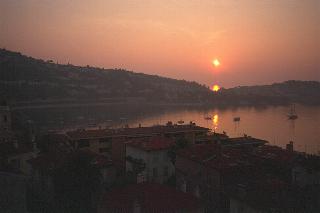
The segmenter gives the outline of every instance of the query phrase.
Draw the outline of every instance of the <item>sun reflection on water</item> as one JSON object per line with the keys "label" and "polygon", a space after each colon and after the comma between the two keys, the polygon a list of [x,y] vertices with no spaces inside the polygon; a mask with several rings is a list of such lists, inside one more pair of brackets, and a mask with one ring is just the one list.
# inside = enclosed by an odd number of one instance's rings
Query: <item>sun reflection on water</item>
{"label": "sun reflection on water", "polygon": [[218,114],[215,114],[213,117],[212,122],[213,120],[213,128],[215,132],[218,128],[219,117]]}

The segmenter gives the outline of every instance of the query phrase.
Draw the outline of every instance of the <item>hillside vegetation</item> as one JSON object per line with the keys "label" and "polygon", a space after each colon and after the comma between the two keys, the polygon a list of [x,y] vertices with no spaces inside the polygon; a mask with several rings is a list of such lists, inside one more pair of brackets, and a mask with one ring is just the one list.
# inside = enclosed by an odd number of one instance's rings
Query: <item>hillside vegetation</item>
{"label": "hillside vegetation", "polygon": [[37,103],[90,102],[117,102],[127,100],[145,103],[143,101],[155,103],[182,103],[210,104],[229,105],[272,104],[283,104],[291,102],[297,102],[311,104],[320,104],[320,83],[315,81],[289,81],[270,85],[258,86],[239,87],[228,89],[221,89],[218,93],[214,93],[207,87],[194,82],[190,82],[183,80],[179,80],[118,69],[105,69],[88,66],[84,67],[67,64],[57,64],[50,60],[46,61],[25,56],[20,53],[9,51],[4,49],[0,49],[0,96],[9,102],[14,103],[24,103],[33,102]]}
{"label": "hillside vegetation", "polygon": [[128,71],[119,69],[104,69],[87,66],[87,67],[74,66],[70,64],[66,65],[55,64],[51,61],[45,61],[25,56],[19,53],[8,51],[0,49],[0,63],[1,95],[10,100],[17,100],[21,101],[34,100],[65,99],[101,99],[112,98],[135,97],[143,97],[150,101],[166,100],[167,101],[198,101],[210,95],[209,89],[197,83],[178,80]]}

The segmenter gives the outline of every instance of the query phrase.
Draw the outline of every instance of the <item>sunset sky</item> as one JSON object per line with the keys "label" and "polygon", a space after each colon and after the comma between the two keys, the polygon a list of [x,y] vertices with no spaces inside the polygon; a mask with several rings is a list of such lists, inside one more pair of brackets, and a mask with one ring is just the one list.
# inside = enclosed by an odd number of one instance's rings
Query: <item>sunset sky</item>
{"label": "sunset sky", "polygon": [[[138,72],[194,81],[208,85],[218,84],[224,87],[229,87],[241,85],[265,84],[292,79],[303,80],[320,80],[320,0],[156,0],[18,0],[0,0],[0,47],[15,51],[19,51],[36,58],[51,59],[60,63],[71,63],[77,65],[89,65],[108,68],[122,68]],[[220,60],[220,66],[214,67],[212,63],[214,59]]]}

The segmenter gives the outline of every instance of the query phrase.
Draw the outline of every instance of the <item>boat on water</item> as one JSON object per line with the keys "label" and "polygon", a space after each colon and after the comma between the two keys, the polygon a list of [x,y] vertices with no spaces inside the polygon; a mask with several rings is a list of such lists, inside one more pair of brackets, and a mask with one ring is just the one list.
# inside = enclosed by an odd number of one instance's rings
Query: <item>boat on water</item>
{"label": "boat on water", "polygon": [[293,105],[292,104],[291,109],[288,115],[287,115],[289,120],[294,120],[298,118],[298,116],[296,112],[295,111],[295,105]]}
{"label": "boat on water", "polygon": [[240,117],[235,117],[234,116],[233,121],[236,122],[240,121]]}
{"label": "boat on water", "polygon": [[182,120],[177,121],[178,124],[184,124],[184,121]]}
{"label": "boat on water", "polygon": [[203,118],[206,120],[212,120],[212,117],[208,115],[207,115]]}

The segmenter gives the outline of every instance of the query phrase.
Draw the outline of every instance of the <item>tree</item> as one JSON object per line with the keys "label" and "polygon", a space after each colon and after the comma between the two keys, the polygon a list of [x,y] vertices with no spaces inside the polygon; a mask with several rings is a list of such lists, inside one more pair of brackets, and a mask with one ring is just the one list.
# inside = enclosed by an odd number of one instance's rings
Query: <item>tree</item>
{"label": "tree", "polygon": [[176,143],[169,149],[168,154],[169,157],[172,163],[175,164],[176,159],[176,155],[177,151],[186,147],[187,147],[188,143],[188,141],[183,137],[179,137],[176,141]]}
{"label": "tree", "polygon": [[131,163],[132,167],[132,173],[134,181],[135,183],[137,180],[137,175],[144,171],[146,167],[146,164],[143,159],[139,159],[131,157],[132,156],[128,156],[127,155],[126,160]]}

